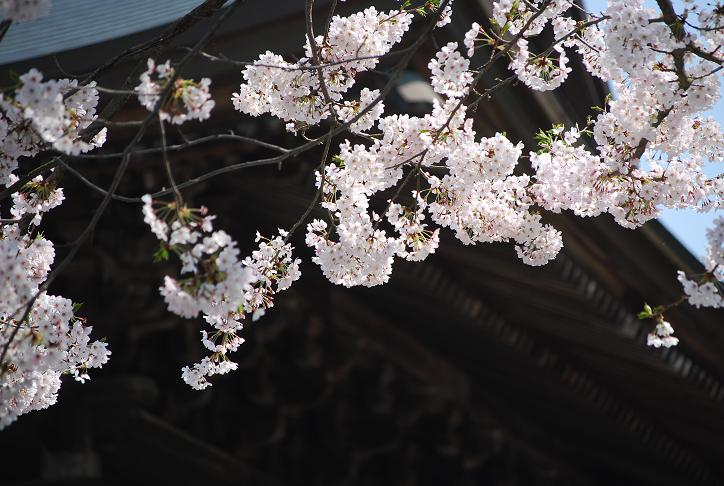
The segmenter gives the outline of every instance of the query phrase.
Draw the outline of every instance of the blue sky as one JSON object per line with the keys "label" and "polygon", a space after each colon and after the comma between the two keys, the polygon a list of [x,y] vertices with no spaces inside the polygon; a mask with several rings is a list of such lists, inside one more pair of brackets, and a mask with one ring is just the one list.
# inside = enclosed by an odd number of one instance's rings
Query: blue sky
{"label": "blue sky", "polygon": [[[706,244],[706,228],[712,225],[716,213],[712,211],[701,213],[694,210],[675,210],[665,209],[660,219],[664,226],[697,257],[701,258],[705,252]],[[712,109],[705,113],[706,116],[711,116],[724,126],[724,98],[720,100]],[[585,0],[586,9],[592,12],[599,12],[604,9],[607,3],[605,0]],[[705,168],[705,173],[710,177],[724,172],[724,163],[708,164]],[[655,0],[646,0],[645,5],[656,8]],[[677,11],[681,11],[681,2],[674,0],[674,5]]]}

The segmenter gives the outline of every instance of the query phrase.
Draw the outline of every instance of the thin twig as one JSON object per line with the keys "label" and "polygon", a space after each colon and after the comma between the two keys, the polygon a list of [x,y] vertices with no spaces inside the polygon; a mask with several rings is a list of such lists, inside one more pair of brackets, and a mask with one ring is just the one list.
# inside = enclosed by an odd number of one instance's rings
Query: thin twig
{"label": "thin twig", "polygon": [[[180,144],[172,145],[167,146],[167,151],[172,152],[179,151],[191,147],[213,141],[222,140],[238,141],[253,144],[282,153],[287,153],[291,150],[274,144],[268,143],[249,137],[239,135],[232,133],[228,134],[217,134],[186,141]],[[119,153],[101,154],[85,154],[74,156],[74,158],[85,159],[100,159],[119,158],[124,154],[120,151]],[[144,155],[158,153],[162,151],[161,147],[143,149],[134,151],[132,155]]]}
{"label": "thin twig", "polygon": [[[306,34],[314,64],[318,65],[320,64],[319,53],[319,49],[316,43],[313,27],[313,8],[314,0],[305,0],[306,2],[305,12]],[[329,112],[330,116],[333,116],[333,123],[336,123],[336,119],[333,115],[333,103],[327,87],[322,68],[317,68],[316,72],[327,109]]]}
{"label": "thin twig", "polygon": [[[205,52],[198,53],[203,57],[213,62],[221,62],[243,67],[250,66],[272,69],[277,69],[288,72],[314,70],[334,67],[356,61],[368,60],[386,58],[403,55],[413,48],[411,46],[376,55],[357,56],[344,59],[317,64],[316,63],[304,64],[284,65],[260,63],[257,61],[241,61],[232,59],[220,53],[216,55]],[[181,49],[186,50],[190,49],[188,46]]]}
{"label": "thin twig", "polygon": [[169,182],[173,190],[177,206],[180,209],[183,205],[183,198],[177,186],[173,176],[167,152],[166,143],[166,133],[163,119],[160,110],[158,116],[159,127],[161,136],[162,152],[162,157]]}
{"label": "thin twig", "polygon": [[7,19],[0,22],[0,41],[2,40],[8,31],[12,23],[11,19]]}

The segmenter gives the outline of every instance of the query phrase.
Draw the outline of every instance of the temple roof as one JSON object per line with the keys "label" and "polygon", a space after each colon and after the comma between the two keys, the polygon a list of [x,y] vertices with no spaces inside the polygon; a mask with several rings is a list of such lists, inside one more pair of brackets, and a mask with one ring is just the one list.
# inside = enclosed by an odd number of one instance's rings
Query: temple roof
{"label": "temple roof", "polygon": [[34,21],[13,24],[0,45],[0,65],[62,52],[116,39],[167,24],[182,16],[190,10],[200,4],[201,0],[62,0],[53,0],[49,14]]}

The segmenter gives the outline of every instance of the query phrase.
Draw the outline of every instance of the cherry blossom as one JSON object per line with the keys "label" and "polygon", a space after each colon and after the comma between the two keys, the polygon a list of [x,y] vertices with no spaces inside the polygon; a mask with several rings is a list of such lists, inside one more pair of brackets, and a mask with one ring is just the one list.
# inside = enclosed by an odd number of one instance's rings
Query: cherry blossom
{"label": "cherry blossom", "polygon": [[5,177],[17,167],[17,158],[23,156],[34,156],[48,144],[58,151],[73,155],[89,151],[104,144],[106,133],[105,128],[101,130],[87,143],[80,135],[96,118],[96,109],[98,102],[98,93],[94,82],[79,87],[77,80],[66,79],[43,81],[43,75],[34,68],[19,77],[19,86],[11,98],[0,97],[0,109],[3,113],[0,125],[0,134],[4,135],[3,149],[0,178]]}
{"label": "cherry blossom", "polygon": [[243,321],[248,314],[256,315],[273,306],[274,295],[290,287],[291,283],[300,277],[299,266],[300,260],[292,258],[292,247],[283,240],[288,234],[281,229],[274,239],[264,239],[258,234],[259,248],[241,262],[235,241],[225,231],[213,230],[214,216],[208,214],[206,208],[193,209],[176,202],[155,201],[147,194],[143,199],[144,221],[149,224],[161,245],[156,259],[166,260],[174,253],[182,264],[179,278],[165,276],[164,283],[159,289],[170,311],[184,318],[193,318],[203,313],[204,320],[214,328],[212,335],[202,329],[202,343],[212,354],[193,366],[182,368],[182,379],[195,389],[203,389],[211,384],[206,378],[216,374],[222,374],[235,369],[235,364],[228,359],[227,353],[235,351],[243,341],[236,333],[243,328]]}
{"label": "cherry blossom", "polygon": [[20,235],[18,225],[3,226],[3,232],[0,243],[0,341],[7,349],[0,378],[0,430],[14,421],[22,414],[48,407],[56,402],[62,374],[69,374],[82,383],[89,378],[87,369],[100,367],[108,361],[110,353],[105,342],[90,340],[91,326],[87,326],[84,319],[77,316],[73,303],[68,299],[39,292],[39,287],[46,279],[55,255],[52,243],[41,237],[33,239]]}
{"label": "cherry blossom", "polygon": [[541,0],[535,0],[528,2],[513,0],[500,0],[493,3],[493,19],[497,24],[500,27],[514,35],[521,33],[525,37],[530,37],[540,34],[549,21],[557,17],[571,7],[572,3],[567,0],[555,0],[545,3]]}
{"label": "cherry blossom", "polygon": [[451,42],[441,49],[436,55],[435,59],[431,60],[428,66],[431,73],[431,83],[434,90],[441,95],[457,98],[464,96],[473,78],[472,74],[468,70],[470,62],[461,55],[457,50],[457,43]]}
{"label": "cherry blossom", "polygon": [[476,42],[482,30],[481,25],[476,22],[473,22],[471,29],[467,31],[464,37],[464,46],[467,47],[467,56],[472,57],[475,51],[476,47]]}
{"label": "cherry blossom", "polygon": [[[174,85],[169,99],[160,110],[161,119],[179,125],[188,120],[196,119],[202,121],[208,119],[215,103],[211,98],[209,90],[211,82],[210,78],[202,78],[200,82],[178,78],[173,81]],[[141,83],[134,89],[138,94],[139,101],[147,110],[152,111],[160,98],[161,93],[173,76],[175,71],[168,60],[162,64],[157,64],[154,60],[149,58],[147,62],[148,69],[140,77]]]}
{"label": "cherry blossom", "polygon": [[[367,88],[363,88],[358,101],[343,101],[340,106],[335,107],[338,117],[341,121],[346,122],[352,121],[361,112],[369,107],[380,95],[380,90],[370,90]],[[350,131],[359,133],[363,133],[371,129],[384,111],[384,103],[380,102],[375,105],[366,113],[350,125]]]}
{"label": "cherry blossom", "polygon": [[[90,341],[91,328],[76,313],[70,300],[57,296],[49,296],[41,288],[48,276],[55,254],[52,242],[40,236],[31,236],[31,232],[41,224],[43,215],[63,202],[64,194],[51,172],[49,176],[37,175],[11,194],[12,203],[8,209],[14,223],[3,224],[0,239],[0,351],[3,355],[0,371],[0,428],[7,426],[23,414],[50,406],[56,402],[62,374],[69,374],[82,383],[89,378],[87,369],[100,367],[107,362],[110,354],[104,341]],[[22,159],[52,148],[62,153],[74,155],[102,145],[105,140],[105,128],[86,141],[81,134],[96,120],[98,93],[94,82],[80,86],[76,80],[45,80],[39,71],[32,69],[19,77],[15,93],[3,95],[0,101],[0,186],[8,187],[20,180],[14,173]],[[47,2],[3,2],[1,8],[47,8]]]}
{"label": "cherry blossom", "polygon": [[544,91],[556,89],[564,82],[571,70],[567,65],[568,59],[564,49],[560,46],[556,46],[552,49],[556,54],[558,59],[551,58],[549,55],[530,55],[528,48],[528,42],[525,38],[521,38],[517,41],[514,59],[510,66],[515,72],[517,76],[526,86],[538,91]]}
{"label": "cherry blossom", "polygon": [[[320,63],[330,66],[321,68],[322,76],[321,82],[316,69],[310,69],[313,55],[308,41],[305,46],[306,56],[295,63],[288,63],[280,56],[268,51],[260,56],[254,64],[245,68],[242,74],[246,83],[242,84],[238,93],[234,93],[232,99],[235,109],[254,116],[269,113],[292,124],[287,127],[294,132],[297,125],[303,126],[314,125],[327,118],[332,111],[327,102],[340,103],[343,95],[355,84],[355,75],[373,68],[379,63],[377,57],[385,54],[402,39],[404,32],[408,30],[412,17],[410,13],[395,11],[380,13],[372,6],[362,12],[346,17],[335,16],[331,19],[327,36],[319,36],[314,40],[319,48]],[[349,105],[342,103],[339,112],[343,120],[349,113]],[[357,130],[366,123],[361,120]],[[325,90],[330,99],[325,101]],[[362,105],[366,103],[363,93]]]}
{"label": "cherry blossom", "polygon": [[667,347],[677,346],[679,339],[673,336],[674,330],[668,321],[660,320],[657,324],[654,331],[647,335],[647,345],[657,348],[662,347]]}
{"label": "cherry blossom", "polygon": [[707,230],[708,245],[706,250],[707,272],[703,277],[696,280],[689,280],[684,272],[679,271],[677,277],[682,286],[689,303],[697,308],[701,307],[724,308],[724,216],[719,216],[714,222],[714,226]]}

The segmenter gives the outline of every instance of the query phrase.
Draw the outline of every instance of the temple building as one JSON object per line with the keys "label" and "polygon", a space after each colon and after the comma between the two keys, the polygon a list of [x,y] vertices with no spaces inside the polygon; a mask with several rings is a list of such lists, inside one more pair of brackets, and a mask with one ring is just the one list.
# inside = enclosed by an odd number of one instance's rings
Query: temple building
{"label": "temple building", "polygon": [[[240,369],[214,379],[210,388],[196,392],[182,382],[180,369],[202,357],[201,319],[184,320],[168,312],[158,290],[164,275],[178,272],[175,263],[152,263],[158,242],[143,221],[140,205],[113,201],[91,238],[49,290],[80,302],[96,337],[107,336],[112,359],[83,386],[65,379],[56,405],[24,416],[0,434],[0,485],[123,485],[134,484],[282,486],[385,485],[480,486],[679,486],[724,484],[724,312],[681,306],[666,314],[681,342],[677,347],[657,349],[645,346],[653,323],[636,319],[644,303],[674,302],[682,292],[675,272],[703,273],[703,266],[656,220],[635,231],[622,228],[609,216],[582,219],[566,212],[543,217],[563,232],[564,248],[553,262],[537,268],[519,262],[512,244],[464,245],[443,229],[439,250],[422,263],[397,261],[388,285],[350,289],[330,284],[313,262],[302,231],[291,239],[302,262],[302,278],[276,299],[274,309],[242,331],[246,341],[233,357]],[[55,0],[50,17],[11,28],[0,50],[1,75],[37,67],[47,78],[86,73],[120,51],[152,39],[200,1],[143,1]],[[319,163],[321,147],[276,165],[223,173],[183,190],[189,205],[204,206],[218,216],[216,223],[239,242],[242,256],[253,250],[256,229],[267,235],[293,225],[315,195],[314,169]],[[572,53],[572,74],[559,90],[539,94],[519,85],[497,91],[474,111],[476,133],[486,137],[502,131],[534,150],[532,134],[555,123],[580,124],[606,96],[606,86],[590,76]],[[252,60],[268,49],[292,59],[302,55],[304,19],[302,0],[247,1],[219,31],[204,51],[236,60]],[[218,133],[235,133],[291,148],[300,142],[278,120],[235,112],[229,99],[240,83],[242,66],[201,57],[184,72],[191,77],[210,76],[216,106],[209,121],[168,128],[169,145]],[[386,113],[426,114],[432,101],[427,64],[439,45],[460,40],[473,22],[488,23],[490,0],[456,0],[453,20],[418,51],[386,103]],[[220,139],[169,153],[177,182],[215,170],[274,154],[260,145]],[[44,231],[56,244],[59,257],[83,229],[103,196],[68,172],[62,178],[67,201],[44,219]],[[141,151],[135,155],[117,193],[135,197],[168,184],[160,155]],[[72,167],[95,185],[108,187],[119,162],[117,158],[78,158]],[[99,154],[120,152],[136,129],[117,122]],[[149,56],[145,52],[98,80],[100,86],[123,88],[122,79]],[[359,78],[359,87],[381,88],[396,60],[393,56]],[[181,56],[210,23],[207,18],[173,40],[171,56]],[[132,98],[113,122],[139,120],[148,112]],[[351,0],[339,4],[340,14],[355,12],[372,2]],[[331,2],[319,0],[314,13],[321,26]],[[152,128],[139,148],[153,147],[159,135]],[[501,62],[485,82],[510,75]],[[401,48],[413,41],[422,24],[416,21]],[[381,10],[398,2],[373,2]],[[89,29],[72,29],[76,19]]]}

